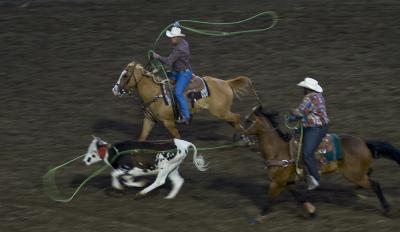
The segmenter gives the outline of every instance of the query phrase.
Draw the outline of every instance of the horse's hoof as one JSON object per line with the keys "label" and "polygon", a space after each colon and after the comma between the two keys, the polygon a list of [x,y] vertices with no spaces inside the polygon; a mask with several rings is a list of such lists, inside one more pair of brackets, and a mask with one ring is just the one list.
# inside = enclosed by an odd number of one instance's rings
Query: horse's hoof
{"label": "horse's hoof", "polygon": [[250,225],[256,225],[261,223],[259,221],[255,219],[251,219],[249,222]]}
{"label": "horse's hoof", "polygon": [[312,219],[316,219],[318,216],[317,211],[315,211],[311,213],[308,213],[309,218]]}
{"label": "horse's hoof", "polygon": [[383,211],[383,215],[386,217],[391,217],[391,213],[390,215],[391,211],[389,206],[386,207],[384,207]]}
{"label": "horse's hoof", "polygon": [[250,226],[251,225],[255,225],[263,223],[265,221],[266,217],[265,215],[260,215],[255,218],[249,221]]}

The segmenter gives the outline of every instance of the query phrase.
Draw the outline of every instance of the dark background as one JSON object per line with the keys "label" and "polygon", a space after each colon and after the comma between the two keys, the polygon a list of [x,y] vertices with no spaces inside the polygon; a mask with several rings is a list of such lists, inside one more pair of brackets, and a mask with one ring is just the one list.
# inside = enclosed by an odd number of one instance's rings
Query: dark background
{"label": "dark background", "polygon": [[[332,132],[387,140],[400,147],[399,123],[400,89],[399,71],[400,3],[396,0],[368,1],[356,0],[340,1],[336,0],[202,1],[121,0],[115,1],[67,0],[0,1],[0,153],[0,223],[2,231],[168,231],[393,231],[400,230],[400,192],[399,167],[393,161],[381,160],[375,162],[374,178],[380,181],[388,199],[393,207],[392,218],[381,216],[377,199],[369,192],[361,192],[366,198],[354,196],[354,187],[337,174],[324,177],[322,189],[315,192],[315,203],[320,213],[317,220],[306,220],[290,195],[284,192],[265,224],[251,227],[246,222],[258,213],[259,207],[264,201],[267,180],[260,155],[246,148],[223,150],[202,153],[212,167],[202,174],[194,169],[189,156],[182,166],[182,174],[186,181],[176,200],[164,200],[169,188],[162,188],[147,198],[134,201],[135,188],[123,194],[109,194],[110,177],[105,173],[91,181],[71,203],[55,203],[44,194],[41,179],[48,169],[85,152],[93,134],[112,142],[137,138],[143,120],[138,99],[113,97],[111,90],[124,66],[132,60],[146,62],[145,54],[163,28],[177,19],[195,19],[211,21],[233,21],[246,18],[262,11],[275,11],[279,16],[279,24],[268,32],[221,38],[204,36],[186,32],[191,43],[193,68],[198,75],[209,75],[225,79],[240,75],[247,75],[253,80],[266,108],[285,111],[296,106],[302,97],[302,90],[294,85],[309,74],[319,80],[325,91]],[[233,130],[225,123],[221,122],[204,112],[196,117],[192,125],[181,128],[183,137],[199,146],[211,146],[229,143]],[[70,193],[93,170],[78,162],[60,171],[57,180],[65,194]],[[234,111],[245,114],[256,101],[249,95],[234,104]],[[156,126],[149,139],[165,139],[170,137],[164,128]],[[164,36],[157,51],[165,56],[171,47]],[[267,19],[253,22],[256,27],[268,23]]]}

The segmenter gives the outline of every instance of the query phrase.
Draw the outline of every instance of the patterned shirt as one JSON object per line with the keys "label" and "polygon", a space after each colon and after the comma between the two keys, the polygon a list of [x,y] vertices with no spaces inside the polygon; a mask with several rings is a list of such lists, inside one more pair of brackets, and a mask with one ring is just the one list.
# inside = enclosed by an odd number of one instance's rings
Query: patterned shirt
{"label": "patterned shirt", "polygon": [[325,100],[322,94],[316,92],[312,92],[304,96],[303,100],[299,107],[292,113],[295,115],[301,117],[302,121],[304,127],[316,127],[328,125],[329,121],[326,110]]}
{"label": "patterned shirt", "polygon": [[168,57],[160,57],[160,61],[165,64],[171,67],[173,71],[179,72],[184,70],[189,69],[191,70],[190,59],[190,54],[189,45],[187,41],[182,38],[181,39],[181,40],[178,44],[174,46],[173,50]]}

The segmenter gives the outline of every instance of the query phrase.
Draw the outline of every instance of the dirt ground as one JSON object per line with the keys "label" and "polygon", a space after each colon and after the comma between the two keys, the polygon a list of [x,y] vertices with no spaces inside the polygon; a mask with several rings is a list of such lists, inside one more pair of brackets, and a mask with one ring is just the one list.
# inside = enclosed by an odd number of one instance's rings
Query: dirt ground
{"label": "dirt ground", "polygon": [[[188,157],[181,167],[185,183],[176,200],[164,200],[169,187],[163,187],[145,199],[133,200],[136,189],[131,189],[122,194],[115,194],[109,191],[111,181],[107,172],[90,182],[71,203],[55,203],[44,194],[41,179],[48,169],[85,152],[93,134],[112,142],[138,138],[142,117],[139,100],[131,98],[117,98],[112,95],[111,89],[124,66],[132,60],[144,63],[146,53],[163,27],[178,19],[199,19],[211,21],[233,21],[251,16],[261,11],[274,11],[280,16],[278,25],[268,32],[223,38],[186,33],[191,44],[193,68],[198,75],[210,75],[226,79],[239,75],[249,76],[253,81],[266,107],[282,111],[295,107],[301,99],[302,91],[294,85],[308,75],[316,77],[324,88],[333,132],[387,140],[400,147],[399,120],[400,94],[400,3],[396,0],[365,1],[361,0],[300,0],[199,1],[125,0],[108,1],[94,0],[67,0],[9,1],[0,0],[0,129],[0,182],[0,231],[142,231],[146,232],[179,231],[400,231],[400,170],[396,163],[384,159],[374,162],[374,179],[380,181],[384,192],[393,208],[390,219],[381,214],[378,201],[371,193],[361,191],[365,198],[356,197],[353,186],[336,173],[322,178],[322,188],[313,194],[320,215],[314,220],[306,219],[290,194],[284,192],[263,225],[249,226],[247,221],[257,214],[264,201],[267,182],[261,155],[245,148],[229,149],[203,153],[211,168],[205,172],[197,172]],[[233,130],[227,124],[219,121],[204,112],[196,117],[193,125],[181,127],[183,137],[199,146],[210,146],[230,143]],[[78,162],[62,170],[57,179],[65,194],[69,194],[93,170]],[[235,102],[234,110],[244,115],[256,101],[249,96]],[[156,126],[149,139],[165,139],[170,137],[164,128]],[[167,39],[162,38],[158,51],[164,55],[171,49]]]}

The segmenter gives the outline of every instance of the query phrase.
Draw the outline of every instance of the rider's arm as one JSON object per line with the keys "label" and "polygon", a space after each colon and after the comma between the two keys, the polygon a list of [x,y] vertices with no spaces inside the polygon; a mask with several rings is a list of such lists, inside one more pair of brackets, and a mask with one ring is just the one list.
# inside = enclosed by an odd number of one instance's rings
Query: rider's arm
{"label": "rider's arm", "polygon": [[312,100],[309,96],[305,96],[301,104],[300,104],[298,108],[297,108],[293,111],[293,115],[294,115],[300,118],[305,118],[311,111],[312,113],[313,105]]}
{"label": "rider's arm", "polygon": [[168,57],[164,57],[160,56],[159,59],[161,62],[171,67],[175,61],[179,58],[180,54],[180,51],[178,49],[174,49],[170,54]]}

